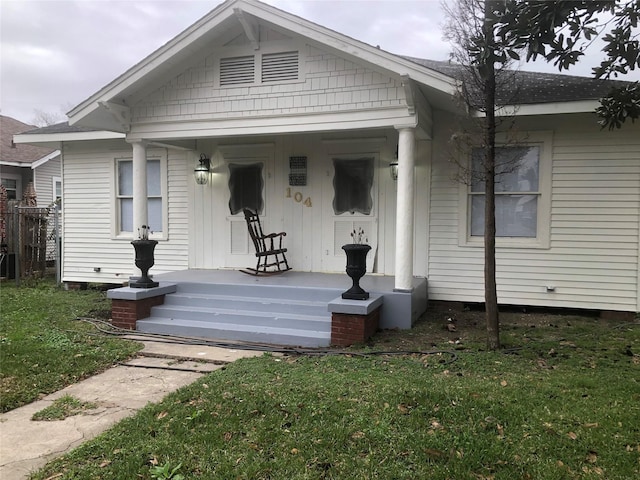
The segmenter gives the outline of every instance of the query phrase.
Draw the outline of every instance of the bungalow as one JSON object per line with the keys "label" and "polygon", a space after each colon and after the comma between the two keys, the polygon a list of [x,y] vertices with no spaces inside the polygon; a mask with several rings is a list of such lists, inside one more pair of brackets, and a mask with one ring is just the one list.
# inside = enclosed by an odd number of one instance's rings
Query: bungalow
{"label": "bungalow", "polygon": [[[204,272],[231,272],[256,264],[242,209],[245,205],[257,209],[266,230],[286,233],[287,258],[293,270],[277,278],[344,272],[345,258],[341,246],[351,242],[350,233],[361,228],[370,246],[366,279],[388,282],[381,325],[408,328],[430,300],[483,302],[482,190],[456,181],[458,165],[472,161],[451,148],[450,139],[466,118],[456,101],[455,65],[394,55],[255,0],[228,0],[69,112],[69,123],[16,136],[16,142],[51,145],[61,150],[65,194],[62,278],[66,282],[124,283],[134,274],[132,242],[141,226],[149,224],[158,243],[152,272],[158,279],[203,278]],[[583,77],[519,72],[520,97],[514,112],[517,129],[523,134],[524,159],[498,192],[497,278],[499,303],[640,312],[640,125],[626,125],[618,131],[601,131],[592,112],[610,84]],[[387,308],[387,294],[409,294],[411,309]],[[197,182],[193,170],[203,167],[205,184]],[[264,278],[242,277],[256,285]],[[397,164],[397,175],[390,175],[390,164]]]}

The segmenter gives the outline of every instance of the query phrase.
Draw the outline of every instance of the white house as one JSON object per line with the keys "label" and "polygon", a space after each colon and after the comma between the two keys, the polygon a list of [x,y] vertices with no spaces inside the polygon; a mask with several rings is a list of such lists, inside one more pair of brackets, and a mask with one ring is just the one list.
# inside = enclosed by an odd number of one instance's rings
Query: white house
{"label": "white house", "polygon": [[[240,206],[249,204],[259,209],[266,230],[287,232],[288,259],[295,272],[344,272],[345,260],[341,245],[350,242],[350,232],[362,227],[371,247],[368,272],[391,279],[395,292],[412,292],[417,277],[427,279],[429,299],[468,302],[483,302],[482,190],[455,181],[457,162],[472,162],[457,156],[449,141],[464,120],[455,100],[455,65],[394,55],[255,0],[228,0],[69,112],[69,123],[16,136],[18,142],[52,145],[61,150],[65,191],[64,214],[63,281],[123,283],[135,272],[131,243],[139,226],[149,224],[158,243],[153,273],[243,268],[256,262]],[[498,197],[497,279],[499,303],[640,312],[640,125],[629,124],[614,132],[599,129],[593,110],[610,85],[587,78],[520,72],[521,90],[515,125],[524,140],[522,166],[505,181]],[[201,155],[211,159],[207,185],[197,184],[193,176]],[[398,180],[391,179],[389,164],[398,158]]]}

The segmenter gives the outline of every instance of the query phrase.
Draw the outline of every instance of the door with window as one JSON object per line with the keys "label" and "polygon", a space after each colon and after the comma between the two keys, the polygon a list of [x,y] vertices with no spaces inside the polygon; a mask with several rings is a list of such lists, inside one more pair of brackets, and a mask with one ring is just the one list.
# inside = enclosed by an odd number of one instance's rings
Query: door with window
{"label": "door with window", "polygon": [[377,254],[378,220],[377,170],[378,158],[377,153],[357,155],[331,156],[326,163],[326,172],[322,197],[322,270],[328,272],[344,272],[346,257],[342,248],[344,244],[360,242],[369,244],[372,248],[367,258],[367,272],[372,272]]}
{"label": "door with window", "polygon": [[274,217],[269,199],[273,200],[273,156],[245,156],[239,157],[225,156],[224,169],[226,176],[226,219],[225,266],[231,268],[243,268],[254,265],[256,261],[254,247],[249,236],[243,210],[247,208],[258,212],[264,229],[269,229]]}

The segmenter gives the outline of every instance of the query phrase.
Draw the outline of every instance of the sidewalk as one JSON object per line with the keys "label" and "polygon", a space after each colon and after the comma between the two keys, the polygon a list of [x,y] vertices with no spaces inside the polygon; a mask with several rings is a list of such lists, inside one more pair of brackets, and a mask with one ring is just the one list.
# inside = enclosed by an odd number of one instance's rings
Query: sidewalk
{"label": "sidewalk", "polygon": [[[54,458],[63,454],[101,433],[125,417],[131,416],[148,403],[160,401],[167,394],[198,379],[204,374],[211,372],[239,358],[261,356],[262,352],[173,343],[159,343],[136,339],[145,345],[139,356],[122,366],[118,366],[54,393],[40,400],[0,415],[0,480],[21,480]],[[52,404],[54,400],[68,394],[84,401],[97,403],[99,408],[59,421],[31,421],[33,414]]]}

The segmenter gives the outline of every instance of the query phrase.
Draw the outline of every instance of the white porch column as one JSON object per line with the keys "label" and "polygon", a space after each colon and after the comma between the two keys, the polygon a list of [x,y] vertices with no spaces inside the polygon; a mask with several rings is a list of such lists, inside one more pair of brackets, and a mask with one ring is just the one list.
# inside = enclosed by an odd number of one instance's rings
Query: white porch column
{"label": "white porch column", "polygon": [[133,154],[132,168],[133,178],[133,236],[135,240],[138,234],[138,230],[143,225],[148,225],[147,194],[147,169],[146,146],[145,142],[141,141],[132,142]]}
{"label": "white porch column", "polygon": [[413,249],[414,227],[414,196],[415,132],[414,128],[398,128],[399,132],[398,149],[398,168],[396,214],[396,241],[395,264],[395,290],[402,291],[411,291],[413,280]]}

